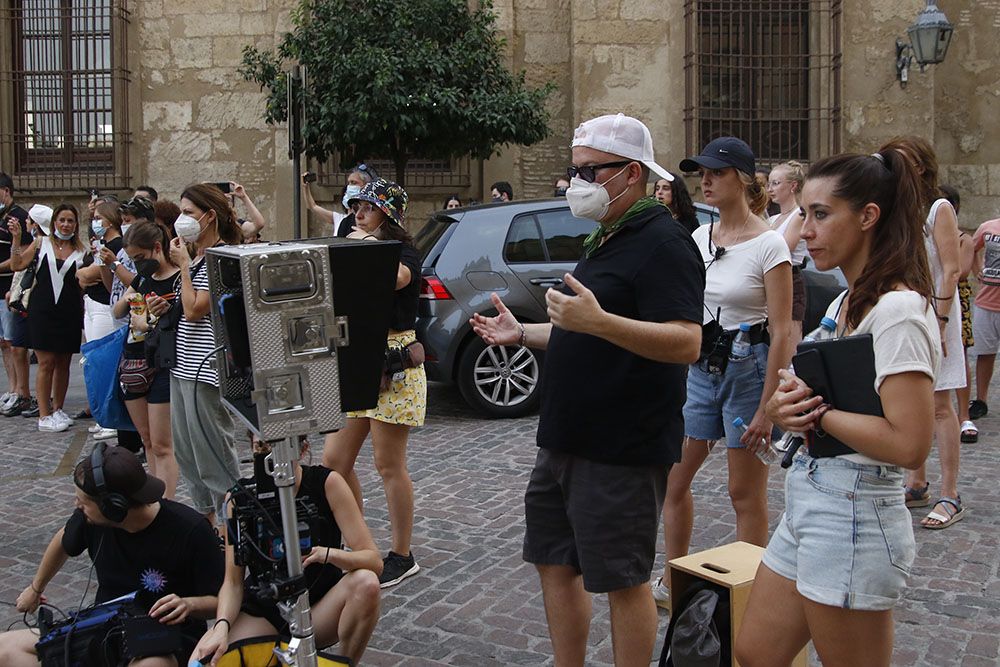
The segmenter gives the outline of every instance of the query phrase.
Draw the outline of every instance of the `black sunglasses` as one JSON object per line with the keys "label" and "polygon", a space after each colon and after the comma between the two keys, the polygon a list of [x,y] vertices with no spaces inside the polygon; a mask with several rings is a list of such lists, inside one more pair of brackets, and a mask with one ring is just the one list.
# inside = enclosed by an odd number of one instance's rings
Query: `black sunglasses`
{"label": "black sunglasses", "polygon": [[575,177],[579,177],[585,181],[591,183],[595,181],[597,171],[601,169],[617,167],[623,167],[632,163],[632,160],[625,160],[594,165],[581,166],[571,165],[567,170],[567,176],[571,179]]}

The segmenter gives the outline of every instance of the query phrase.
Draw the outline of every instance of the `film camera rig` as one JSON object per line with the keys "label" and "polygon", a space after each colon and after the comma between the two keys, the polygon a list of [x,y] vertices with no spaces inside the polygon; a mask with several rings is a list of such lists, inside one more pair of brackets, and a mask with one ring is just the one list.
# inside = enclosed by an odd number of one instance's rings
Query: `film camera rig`
{"label": "film camera rig", "polygon": [[[257,563],[261,592],[275,600],[293,635],[286,650],[274,649],[283,664],[314,667],[318,660],[301,557],[312,541],[307,534],[310,507],[296,504],[294,493],[294,462],[298,457],[297,439],[307,433],[336,431],[345,425],[344,412],[369,409],[377,403],[401,246],[395,241],[365,241],[331,238],[208,249],[206,253],[213,330],[219,347],[216,358],[222,403],[260,439],[272,443],[272,451],[255,466],[255,491],[244,490],[234,494],[236,551],[243,564]],[[275,501],[261,491],[273,484]]]}

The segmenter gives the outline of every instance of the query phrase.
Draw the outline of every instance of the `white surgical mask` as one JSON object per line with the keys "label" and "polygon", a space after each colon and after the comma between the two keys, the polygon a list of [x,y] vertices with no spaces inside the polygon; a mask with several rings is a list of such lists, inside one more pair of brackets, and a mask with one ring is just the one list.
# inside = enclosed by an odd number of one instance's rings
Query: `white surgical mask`
{"label": "white surgical mask", "polygon": [[65,234],[57,229],[55,228],[54,233],[57,238],[61,240],[68,240],[72,239],[74,235],[73,233]]}
{"label": "white surgical mask", "polygon": [[600,222],[607,214],[611,203],[624,194],[625,190],[612,200],[604,185],[623,173],[628,168],[627,166],[603,183],[589,182],[579,177],[572,178],[570,187],[566,190],[566,198],[573,216]]}
{"label": "white surgical mask", "polygon": [[185,243],[193,243],[200,237],[202,230],[200,224],[200,218],[196,219],[189,215],[185,214],[181,214],[176,220],[174,224],[174,231]]}
{"label": "white surgical mask", "polygon": [[91,229],[94,236],[98,238],[103,238],[107,230],[103,225],[101,221],[96,219],[91,221]]}
{"label": "white surgical mask", "polygon": [[344,195],[342,201],[344,208],[349,208],[349,201],[357,196],[361,191],[361,186],[350,184],[347,187]]}
{"label": "white surgical mask", "polygon": [[124,236],[132,225],[134,223],[123,223],[121,226],[121,232],[122,236]]}

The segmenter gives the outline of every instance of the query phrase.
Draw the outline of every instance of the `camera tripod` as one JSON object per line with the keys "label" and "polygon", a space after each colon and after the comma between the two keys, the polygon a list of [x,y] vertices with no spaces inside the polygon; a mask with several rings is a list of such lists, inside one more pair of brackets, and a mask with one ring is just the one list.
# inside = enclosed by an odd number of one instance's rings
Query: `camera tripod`
{"label": "camera tripod", "polygon": [[[304,581],[296,511],[294,484],[294,463],[298,458],[298,450],[294,438],[286,438],[274,443],[268,458],[271,464],[269,473],[274,479],[279,499],[286,562],[290,581]],[[317,667],[317,651],[312,624],[308,590],[304,590],[279,601],[278,606],[282,616],[288,622],[291,637],[286,649],[275,647],[274,652],[281,663],[293,667]]]}

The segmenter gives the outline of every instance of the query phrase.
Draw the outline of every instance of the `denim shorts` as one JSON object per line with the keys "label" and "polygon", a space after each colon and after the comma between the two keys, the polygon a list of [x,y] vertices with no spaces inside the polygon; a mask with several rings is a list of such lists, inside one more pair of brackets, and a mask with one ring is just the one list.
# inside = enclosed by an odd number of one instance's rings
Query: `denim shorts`
{"label": "denim shorts", "polygon": [[7,306],[5,301],[0,300],[0,340],[11,340],[13,335],[13,319],[15,315]]}
{"label": "denim shorts", "polygon": [[700,360],[690,366],[687,381],[687,399],[683,409],[686,436],[700,440],[718,440],[725,437],[727,448],[741,448],[745,446],[739,442],[743,432],[732,423],[736,417],[741,417],[746,424],[750,424],[759,406],[766,376],[769,346],[765,342],[752,346],[752,355],[740,360],[730,359],[724,375],[709,374],[705,360]]}
{"label": "denim shorts", "polygon": [[785,480],[786,508],[763,556],[763,563],[780,576],[795,581],[798,593],[816,603],[848,609],[876,611],[892,609],[904,590],[915,557],[915,543],[911,520],[902,491],[903,472],[899,467],[856,463],[837,457],[816,459],[800,453],[795,458]]}

